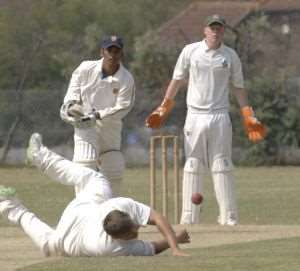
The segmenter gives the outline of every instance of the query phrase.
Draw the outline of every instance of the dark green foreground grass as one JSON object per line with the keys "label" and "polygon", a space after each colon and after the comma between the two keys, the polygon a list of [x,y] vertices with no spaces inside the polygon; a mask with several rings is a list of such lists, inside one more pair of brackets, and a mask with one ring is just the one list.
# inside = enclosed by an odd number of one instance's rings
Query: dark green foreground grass
{"label": "dark green foreground grass", "polygon": [[48,271],[52,270],[59,271],[64,271],[68,270],[77,271],[81,270],[90,271],[141,271],[151,271],[155,270],[164,271],[173,271],[177,270],[192,271],[278,271],[299,271],[300,265],[300,238],[293,238],[291,239],[264,241],[223,246],[201,249],[191,249],[188,251],[191,255],[190,257],[180,258],[176,258],[166,255],[151,257],[117,257],[113,258],[109,257],[97,258],[64,258],[50,264],[38,264],[20,270],[24,271]]}

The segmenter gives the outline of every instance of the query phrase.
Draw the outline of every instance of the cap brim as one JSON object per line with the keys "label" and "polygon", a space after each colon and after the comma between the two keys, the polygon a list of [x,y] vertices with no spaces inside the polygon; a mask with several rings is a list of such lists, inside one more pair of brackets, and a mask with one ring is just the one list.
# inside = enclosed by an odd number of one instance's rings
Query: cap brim
{"label": "cap brim", "polygon": [[219,24],[223,26],[224,26],[227,24],[223,22],[218,20],[214,20],[216,21],[212,21],[208,23],[207,22],[207,26],[209,26],[213,24]]}
{"label": "cap brim", "polygon": [[114,42],[112,42],[107,44],[106,44],[102,46],[102,48],[106,49],[110,47],[114,46],[120,49],[124,48],[119,44]]}

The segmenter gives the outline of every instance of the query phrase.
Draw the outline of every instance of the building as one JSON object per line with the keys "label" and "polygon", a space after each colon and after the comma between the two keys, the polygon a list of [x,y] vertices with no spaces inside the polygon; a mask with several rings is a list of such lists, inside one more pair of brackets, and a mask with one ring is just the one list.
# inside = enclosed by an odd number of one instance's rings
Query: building
{"label": "building", "polygon": [[[168,47],[175,46],[181,48],[186,44],[201,40],[204,23],[206,17],[213,14],[220,14],[225,17],[228,25],[228,32],[233,35],[235,40],[234,45],[242,57],[245,65],[255,63],[261,68],[260,72],[265,69],[276,68],[287,69],[294,73],[299,73],[300,69],[300,55],[298,47],[300,43],[300,0],[284,0],[236,1],[225,1],[197,1],[188,6],[187,8],[161,26],[157,31],[161,43]],[[258,19],[261,18],[261,22],[254,29],[249,26],[250,23]]]}

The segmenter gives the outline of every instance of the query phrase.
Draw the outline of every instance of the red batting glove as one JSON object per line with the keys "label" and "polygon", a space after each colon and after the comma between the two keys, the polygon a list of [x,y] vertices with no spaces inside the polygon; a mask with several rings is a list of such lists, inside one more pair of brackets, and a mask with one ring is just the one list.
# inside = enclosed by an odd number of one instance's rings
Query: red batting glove
{"label": "red batting glove", "polygon": [[150,128],[155,129],[159,129],[162,125],[171,111],[175,104],[174,100],[168,99],[164,99],[164,100],[161,105],[152,112],[147,118],[145,122],[145,125]]}
{"label": "red batting glove", "polygon": [[265,126],[255,117],[253,109],[249,106],[244,106],[241,110],[242,115],[243,117],[244,127],[250,141],[255,142],[255,143],[260,141],[264,139],[267,133],[267,130]]}

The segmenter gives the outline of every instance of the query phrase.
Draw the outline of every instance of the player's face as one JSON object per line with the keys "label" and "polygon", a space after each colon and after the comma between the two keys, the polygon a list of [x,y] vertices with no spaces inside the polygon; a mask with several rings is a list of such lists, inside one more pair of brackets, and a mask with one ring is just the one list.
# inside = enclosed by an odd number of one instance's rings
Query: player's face
{"label": "player's face", "polygon": [[209,26],[206,26],[204,29],[205,39],[209,48],[214,48],[214,49],[220,46],[221,42],[222,42],[225,30],[225,27],[222,25],[218,23],[216,23]]}
{"label": "player's face", "polygon": [[108,64],[113,65],[117,65],[120,63],[123,53],[122,49],[119,48],[115,46],[112,46],[105,49],[102,49],[102,52],[101,52],[105,62]]}

